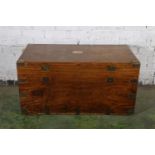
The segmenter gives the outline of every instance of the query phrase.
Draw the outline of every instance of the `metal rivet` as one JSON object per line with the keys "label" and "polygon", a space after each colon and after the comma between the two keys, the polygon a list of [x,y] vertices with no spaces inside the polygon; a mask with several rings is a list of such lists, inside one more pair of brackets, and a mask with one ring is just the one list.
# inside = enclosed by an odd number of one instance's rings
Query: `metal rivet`
{"label": "metal rivet", "polygon": [[34,90],[31,92],[33,96],[43,96],[44,91],[41,89],[37,90]]}
{"label": "metal rivet", "polygon": [[49,67],[48,64],[45,64],[41,66],[41,69],[44,71],[49,71]]}
{"label": "metal rivet", "polygon": [[107,70],[110,71],[115,71],[116,69],[116,67],[114,66],[109,65],[108,67],[107,65]]}
{"label": "metal rivet", "polygon": [[114,82],[114,78],[112,77],[108,77],[107,79],[107,83],[113,83]]}
{"label": "metal rivet", "polygon": [[18,84],[23,84],[27,83],[27,80],[25,79],[19,79],[18,82]]}
{"label": "metal rivet", "polygon": [[19,93],[20,97],[27,97],[27,92],[21,92]]}
{"label": "metal rivet", "polygon": [[136,63],[132,63],[132,66],[135,68],[139,68],[140,66],[140,64],[135,62]]}
{"label": "metal rivet", "polygon": [[138,79],[131,79],[131,81],[130,79],[131,83],[137,83],[138,81]]}
{"label": "metal rivet", "polygon": [[44,84],[48,84],[49,82],[49,78],[47,77],[43,77],[42,80],[43,85]]}

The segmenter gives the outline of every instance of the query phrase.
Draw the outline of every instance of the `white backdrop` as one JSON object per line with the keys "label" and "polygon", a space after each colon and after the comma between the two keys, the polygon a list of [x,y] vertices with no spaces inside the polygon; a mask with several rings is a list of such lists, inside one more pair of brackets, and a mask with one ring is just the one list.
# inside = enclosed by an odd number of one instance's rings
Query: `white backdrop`
{"label": "white backdrop", "polygon": [[151,26],[111,26],[113,27],[107,26],[98,26],[100,27],[94,26],[81,26],[83,27],[77,26],[47,26],[43,27],[39,26],[1,26],[0,29],[0,80],[17,80],[16,71],[16,62],[19,56],[21,55],[22,51],[28,43],[33,43],[68,44],[78,44],[76,43],[85,44],[129,44],[132,50],[141,62],[141,68],[140,73],[139,82],[143,84],[155,84],[155,27]]}

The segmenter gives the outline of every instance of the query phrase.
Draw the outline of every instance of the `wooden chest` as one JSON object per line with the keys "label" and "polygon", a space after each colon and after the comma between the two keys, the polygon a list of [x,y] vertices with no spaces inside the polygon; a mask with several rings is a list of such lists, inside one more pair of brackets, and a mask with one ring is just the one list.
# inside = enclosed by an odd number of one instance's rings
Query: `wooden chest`
{"label": "wooden chest", "polygon": [[67,45],[33,44],[29,44],[17,62],[17,67],[19,83],[19,90],[21,109],[25,114],[97,114],[113,114],[124,115],[133,113],[135,104],[140,64],[136,57],[132,53],[128,46],[124,45]]}

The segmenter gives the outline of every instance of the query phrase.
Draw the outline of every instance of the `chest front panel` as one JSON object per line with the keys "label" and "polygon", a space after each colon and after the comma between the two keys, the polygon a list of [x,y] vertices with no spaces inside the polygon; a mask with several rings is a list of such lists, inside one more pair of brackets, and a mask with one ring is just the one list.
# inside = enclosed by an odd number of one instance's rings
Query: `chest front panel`
{"label": "chest front panel", "polygon": [[135,63],[98,63],[94,62],[80,63],[47,63],[21,62],[17,64],[18,68],[19,86],[21,107],[23,111],[28,114],[38,114],[42,113],[49,114],[82,114],[84,113],[89,114],[93,113],[108,114],[128,114],[134,111],[136,96],[138,78],[139,70],[139,65],[135,65]]}

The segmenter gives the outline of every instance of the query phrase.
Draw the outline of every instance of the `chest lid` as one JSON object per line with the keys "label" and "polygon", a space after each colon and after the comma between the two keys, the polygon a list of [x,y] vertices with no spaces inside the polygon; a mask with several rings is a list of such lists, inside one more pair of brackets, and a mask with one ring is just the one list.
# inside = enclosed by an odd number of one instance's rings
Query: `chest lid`
{"label": "chest lid", "polygon": [[111,63],[129,63],[133,62],[139,64],[139,62],[130,49],[127,45],[70,45],[58,44],[60,45],[52,44],[29,44],[26,48],[21,56],[18,61],[22,60],[26,62],[92,62]]}

